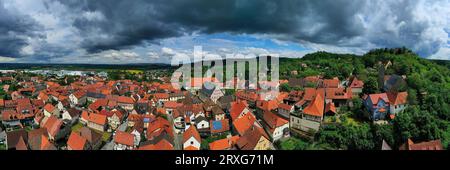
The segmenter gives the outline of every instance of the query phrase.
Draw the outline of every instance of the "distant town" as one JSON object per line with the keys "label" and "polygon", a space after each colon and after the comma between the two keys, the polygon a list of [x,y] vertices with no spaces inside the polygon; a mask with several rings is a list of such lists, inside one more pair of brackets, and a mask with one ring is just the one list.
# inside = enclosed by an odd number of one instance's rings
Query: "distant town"
{"label": "distant town", "polygon": [[[182,89],[175,89],[170,82],[171,72],[158,70],[151,71],[145,70],[87,71],[65,70],[0,70],[0,108],[1,112],[0,137],[0,150],[299,150],[303,149],[412,150],[441,150],[448,147],[448,137],[441,125],[435,127],[444,131],[430,138],[421,137],[428,132],[419,132],[416,136],[411,129],[422,128],[417,122],[407,122],[410,126],[404,127],[404,113],[414,113],[418,105],[426,105],[433,90],[418,91],[419,87],[413,87],[411,81],[419,81],[412,72],[418,71],[400,62],[399,55],[408,55],[410,51],[393,51],[387,49],[366,54],[380,56],[388,54],[393,56],[366,62],[362,56],[339,56],[321,52],[299,59],[290,59],[281,63],[279,83],[269,85],[281,90],[276,96],[270,99],[260,93],[259,88],[234,90],[217,88],[205,88],[204,84],[220,81],[215,78],[192,77],[190,83],[198,85],[202,88]],[[354,63],[350,69],[320,64],[321,59],[325,64],[335,61]],[[247,82],[236,77],[233,82]],[[424,62],[411,56],[414,62]],[[394,134],[412,132],[404,136]],[[444,83],[448,80],[437,77]],[[436,101],[442,100],[436,96]]]}

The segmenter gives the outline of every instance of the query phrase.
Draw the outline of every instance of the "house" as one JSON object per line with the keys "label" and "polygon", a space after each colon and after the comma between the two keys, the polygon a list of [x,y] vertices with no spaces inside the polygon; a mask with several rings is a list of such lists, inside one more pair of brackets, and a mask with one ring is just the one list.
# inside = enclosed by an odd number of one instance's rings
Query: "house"
{"label": "house", "polygon": [[250,109],[248,107],[247,102],[239,100],[235,102],[232,102],[231,106],[230,115],[233,121],[249,113],[251,113]]}
{"label": "house", "polygon": [[143,142],[141,146],[137,149],[140,150],[174,150],[174,148],[173,144],[166,140],[159,140],[158,142],[154,143],[153,143],[150,141]]}
{"label": "house", "polygon": [[91,102],[95,102],[98,99],[103,99],[107,96],[101,93],[89,91],[86,93],[86,97],[87,101]]}
{"label": "house", "polygon": [[70,150],[84,150],[88,149],[88,147],[87,140],[81,136],[78,132],[74,132],[72,131],[68,139],[67,144],[67,149]]}
{"label": "house", "polygon": [[347,86],[351,89],[352,93],[353,98],[354,97],[358,97],[362,92],[364,86],[364,82],[360,80],[355,77],[354,77],[349,86]]}
{"label": "house", "polygon": [[209,143],[209,149],[212,150],[231,150],[233,147],[237,142],[240,137],[238,136],[228,136],[227,138],[214,141],[214,142]]}
{"label": "house", "polygon": [[289,122],[292,133],[293,132],[300,135],[304,134],[305,135],[311,135],[318,131],[322,122],[323,118],[325,102],[323,97],[322,94],[318,93],[310,103],[303,110],[295,112],[290,115],[290,122]]}
{"label": "house", "polygon": [[387,93],[387,96],[390,103],[390,110],[389,108],[390,118],[393,119],[397,113],[399,113],[406,109],[407,107],[407,99],[408,93],[406,92],[395,92],[391,93]]}
{"label": "house", "polygon": [[285,118],[289,118],[290,112],[291,114],[294,110],[294,105],[290,105],[283,103],[282,103],[278,105],[278,114]]}
{"label": "house", "polygon": [[233,121],[233,125],[234,129],[233,130],[237,133],[242,136],[245,132],[255,124],[259,124],[258,123],[255,116],[251,113],[249,113]]}
{"label": "house", "polygon": [[31,150],[56,150],[56,148],[52,143],[51,145],[48,138],[49,136],[47,129],[45,128],[40,128],[38,129],[34,129],[28,132],[28,140],[27,142],[30,149]]}
{"label": "house", "polygon": [[26,141],[28,136],[26,131],[24,130],[26,129],[20,129],[18,130],[6,132],[6,136],[5,141],[6,147],[8,150],[12,150],[16,149],[16,147],[19,142],[20,138],[21,138]]}
{"label": "house", "polygon": [[272,148],[272,144],[269,139],[269,136],[265,133],[263,128],[256,125],[252,125],[237,141],[236,144],[239,150],[268,150]]}
{"label": "house", "polygon": [[225,117],[226,113],[218,106],[216,105],[211,108],[212,118],[215,120],[221,120],[225,119]]}
{"label": "house", "polygon": [[221,97],[220,97],[216,103],[220,106],[220,108],[226,111],[230,110],[231,108],[231,104],[234,100],[235,102],[235,96],[233,95],[226,95]]}
{"label": "house", "polygon": [[48,135],[48,139],[52,141],[58,140],[57,139],[61,136],[58,136],[58,135],[61,130],[61,129],[63,122],[62,120],[57,118],[57,117],[53,115],[49,117],[45,117],[43,121],[41,122],[44,122],[43,127],[47,129]]}
{"label": "house", "polygon": [[411,139],[407,139],[409,140],[404,144],[401,146],[400,146],[399,150],[443,150],[443,146],[441,142],[441,140],[435,140],[424,142],[418,143],[414,143]]}
{"label": "house", "polygon": [[54,106],[51,104],[49,103],[45,105],[44,108],[44,114],[46,117],[50,117],[50,116],[54,115],[58,117],[61,116],[58,114],[60,114],[59,110]]}
{"label": "house", "polygon": [[115,109],[115,110],[110,111],[111,116],[108,116],[108,124],[111,129],[114,130],[121,124],[124,117],[124,116],[123,112],[120,111]]}
{"label": "house", "polygon": [[131,97],[123,96],[118,96],[117,100],[117,104],[122,108],[126,110],[129,110],[130,111],[134,109],[134,103],[135,103],[133,99]]}
{"label": "house", "polygon": [[229,132],[230,129],[229,124],[229,119],[223,119],[219,120],[210,120],[210,126],[211,124],[210,131],[211,135],[218,135],[223,134]]}
{"label": "house", "polygon": [[135,148],[136,147],[134,141],[134,135],[130,133],[120,131],[116,131],[115,135],[114,136],[114,150],[131,150]]}
{"label": "house", "polygon": [[99,149],[102,143],[102,134],[99,133],[84,126],[79,130],[80,136],[81,136],[86,139],[89,146],[87,147],[95,150]]}
{"label": "house", "polygon": [[201,140],[200,134],[194,126],[190,126],[183,134],[183,149],[186,150],[200,150]]}
{"label": "house", "polygon": [[278,140],[284,137],[288,137],[289,135],[289,121],[284,119],[281,117],[269,111],[265,111],[263,117],[264,122],[266,126],[263,126],[266,130],[273,142]]}
{"label": "house", "polygon": [[390,102],[388,97],[386,93],[381,93],[379,94],[371,94],[364,96],[363,95],[364,104],[367,109],[369,113],[368,117],[372,120],[382,120],[386,119],[386,116],[388,116],[390,108]]}
{"label": "house", "polygon": [[75,108],[70,108],[62,114],[62,118],[63,120],[67,120],[70,121],[75,120],[79,118],[82,112],[82,111]]}
{"label": "house", "polygon": [[339,86],[340,81],[339,80],[338,78],[333,78],[335,79],[323,79],[321,86],[323,88],[338,88]]}
{"label": "house", "polygon": [[203,135],[205,135],[209,133],[210,131],[210,123],[208,119],[204,116],[199,116],[195,118],[195,125],[198,131]]}
{"label": "house", "polygon": [[107,122],[107,118],[106,115],[97,114],[95,113],[91,113],[89,116],[87,124],[88,127],[99,131],[104,132],[106,127]]}
{"label": "house", "polygon": [[85,104],[87,100],[87,96],[85,91],[83,91],[79,90],[81,91],[76,91],[76,92],[69,95],[69,99],[71,104],[75,106],[75,105],[80,106],[84,105]]}
{"label": "house", "polygon": [[347,106],[352,100],[352,93],[350,88],[344,89],[346,88],[326,88],[325,90],[324,88],[325,94],[325,102],[328,103],[333,102],[336,108],[338,109],[342,106]]}
{"label": "house", "polygon": [[218,86],[208,82],[203,85],[201,90],[200,91],[200,96],[202,97],[211,99],[215,104],[219,98],[223,96],[224,96],[224,92]]}
{"label": "house", "polygon": [[147,144],[157,145],[163,141],[170,143],[171,147],[172,148],[173,148],[174,142],[173,129],[170,123],[166,119],[159,117],[154,120],[155,121],[150,122],[147,128],[146,137],[148,141],[145,142],[141,145],[149,145]]}

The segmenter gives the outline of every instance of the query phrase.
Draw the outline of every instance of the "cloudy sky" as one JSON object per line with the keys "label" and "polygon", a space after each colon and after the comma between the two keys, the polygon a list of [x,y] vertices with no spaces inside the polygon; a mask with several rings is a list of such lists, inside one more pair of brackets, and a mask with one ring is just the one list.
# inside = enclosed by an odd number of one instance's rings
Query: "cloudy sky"
{"label": "cloudy sky", "polygon": [[130,1],[124,0],[0,0],[0,62],[59,63],[168,63],[173,55],[182,53],[191,55],[195,46],[202,46],[204,53],[221,54],[278,54],[285,57],[301,57],[307,53],[322,50],[332,52],[361,54],[373,48],[396,47],[407,46],[423,57],[450,60],[450,0],[372,0],[368,1],[342,0],[287,0],[279,1],[257,0],[191,0],[187,1],[167,0],[134,0]]}

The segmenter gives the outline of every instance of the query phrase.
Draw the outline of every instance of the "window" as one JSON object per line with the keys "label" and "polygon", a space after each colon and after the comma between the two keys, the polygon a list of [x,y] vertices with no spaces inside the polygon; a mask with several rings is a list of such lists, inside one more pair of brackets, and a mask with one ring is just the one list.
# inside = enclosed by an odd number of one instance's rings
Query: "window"
{"label": "window", "polygon": [[195,143],[192,141],[189,143],[192,145]]}

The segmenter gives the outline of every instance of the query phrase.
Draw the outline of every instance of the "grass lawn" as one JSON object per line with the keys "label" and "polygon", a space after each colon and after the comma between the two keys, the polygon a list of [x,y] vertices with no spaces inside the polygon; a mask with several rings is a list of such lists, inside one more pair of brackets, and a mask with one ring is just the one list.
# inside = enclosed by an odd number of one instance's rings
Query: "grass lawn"
{"label": "grass lawn", "polygon": [[72,126],[71,130],[75,132],[78,132],[84,125],[83,124],[79,122],[80,123],[75,124],[77,125]]}

